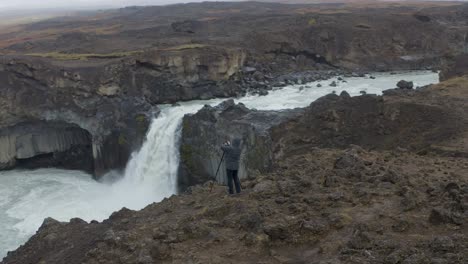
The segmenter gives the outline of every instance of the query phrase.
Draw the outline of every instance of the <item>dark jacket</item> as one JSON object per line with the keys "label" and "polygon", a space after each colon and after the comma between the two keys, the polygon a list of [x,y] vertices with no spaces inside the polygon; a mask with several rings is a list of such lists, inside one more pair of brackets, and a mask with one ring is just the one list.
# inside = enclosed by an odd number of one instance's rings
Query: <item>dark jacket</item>
{"label": "dark jacket", "polygon": [[239,164],[241,153],[241,149],[240,145],[241,141],[240,139],[234,139],[232,145],[223,145],[221,146],[222,150],[225,152],[225,159],[226,169],[231,170],[238,170],[239,168]]}

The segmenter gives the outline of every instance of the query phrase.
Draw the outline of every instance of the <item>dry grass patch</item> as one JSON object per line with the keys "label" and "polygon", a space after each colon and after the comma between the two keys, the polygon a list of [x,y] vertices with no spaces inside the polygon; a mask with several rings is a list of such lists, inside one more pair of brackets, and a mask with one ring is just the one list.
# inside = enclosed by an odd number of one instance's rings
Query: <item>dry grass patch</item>
{"label": "dry grass patch", "polygon": [[119,58],[137,55],[141,54],[144,51],[129,51],[127,52],[119,52],[104,54],[72,54],[56,52],[44,53],[35,53],[27,54],[25,55],[40,57],[50,58],[58,60],[77,60],[100,59],[104,59]]}
{"label": "dry grass patch", "polygon": [[166,48],[161,50],[168,51],[177,51],[191,49],[203,48],[208,46],[209,45],[202,44],[198,44],[192,43],[194,44],[184,44],[177,46]]}

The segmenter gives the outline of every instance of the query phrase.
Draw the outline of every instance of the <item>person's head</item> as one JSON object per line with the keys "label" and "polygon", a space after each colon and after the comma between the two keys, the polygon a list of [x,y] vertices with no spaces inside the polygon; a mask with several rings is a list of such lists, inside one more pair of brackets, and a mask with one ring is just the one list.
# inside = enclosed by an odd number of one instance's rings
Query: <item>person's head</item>
{"label": "person's head", "polygon": [[241,139],[237,138],[235,138],[232,143],[233,146],[238,148],[239,146],[240,148],[241,143]]}

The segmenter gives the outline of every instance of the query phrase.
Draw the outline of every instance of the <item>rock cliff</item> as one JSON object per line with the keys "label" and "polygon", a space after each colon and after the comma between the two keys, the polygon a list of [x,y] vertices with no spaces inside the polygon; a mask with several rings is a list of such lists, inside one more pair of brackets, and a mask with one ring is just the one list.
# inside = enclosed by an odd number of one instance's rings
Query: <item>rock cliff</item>
{"label": "rock cliff", "polygon": [[[81,145],[90,147],[92,151],[86,151],[86,161],[91,156],[95,161],[93,166],[89,165],[82,168],[99,176],[112,169],[123,169],[130,154],[141,145],[151,119],[157,111],[156,103],[166,103],[180,100],[203,99],[237,95],[240,91],[232,78],[244,63],[245,55],[241,50],[197,47],[181,47],[176,50],[153,51],[123,60],[115,59],[104,62],[91,60],[68,63],[48,59],[17,56],[5,56],[0,59],[0,90],[4,96],[1,98],[0,117],[1,149],[4,150],[0,162],[0,169],[12,168],[20,164],[19,160],[30,158],[45,154],[57,154]],[[54,130],[58,121],[65,130],[82,128],[81,135],[90,134],[79,138],[77,143],[75,134]],[[28,123],[28,127],[39,124],[36,128],[27,129],[22,123]],[[21,148],[28,148],[28,154],[23,156]],[[59,167],[69,168],[66,162]],[[50,161],[49,167],[58,163]]]}
{"label": "rock cliff", "polygon": [[[29,163],[34,163],[40,167],[56,166],[66,168],[80,169],[73,160],[78,157],[85,163],[82,169],[99,176],[112,169],[123,169],[129,156],[142,143],[151,118],[152,106],[142,98],[134,96],[121,97],[115,94],[102,94],[103,89],[94,86],[105,85],[105,78],[112,78],[112,68],[103,69],[99,71],[94,68],[62,68],[50,65],[42,60],[21,59],[6,57],[0,58],[0,90],[2,94],[0,108],[0,140],[2,152],[0,167],[4,169],[21,166],[27,158]],[[46,154],[50,158],[43,158]]]}
{"label": "rock cliff", "polygon": [[[215,107],[206,106],[196,114],[184,117],[180,150],[181,154],[181,163],[179,171],[179,189],[184,190],[190,186],[203,183],[215,178],[218,166],[222,157],[221,145],[227,140],[238,138],[242,139],[243,154],[241,158],[240,179],[250,174],[269,171],[272,169],[274,144],[270,131],[276,126],[299,115],[303,112],[301,109],[280,111],[262,111],[250,110],[242,104],[235,104],[233,100],[229,100]],[[219,171],[217,179],[220,183],[226,180],[224,162]]]}
{"label": "rock cliff", "polygon": [[456,56],[447,63],[440,73],[440,80],[442,81],[447,80],[451,78],[458,77],[462,76],[468,73],[468,54],[461,54],[457,56]]}

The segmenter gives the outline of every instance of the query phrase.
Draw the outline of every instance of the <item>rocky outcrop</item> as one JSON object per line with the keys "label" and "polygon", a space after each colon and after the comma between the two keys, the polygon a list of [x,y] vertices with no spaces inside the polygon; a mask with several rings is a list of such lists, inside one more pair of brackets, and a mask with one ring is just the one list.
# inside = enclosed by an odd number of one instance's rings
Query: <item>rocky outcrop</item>
{"label": "rocky outcrop", "polygon": [[[302,116],[294,122],[282,124],[276,134],[282,134],[282,131],[290,131],[282,136],[278,136],[278,143],[283,151],[282,155],[290,155],[312,147],[329,148],[346,148],[352,145],[358,145],[370,149],[379,149],[384,150],[400,148],[419,153],[437,152],[452,156],[468,156],[468,147],[464,141],[468,127],[468,121],[466,113],[467,97],[462,95],[466,89],[464,85],[466,78],[414,90],[389,90],[384,92],[384,96],[366,95],[357,97],[341,96],[332,94],[324,97],[311,104]],[[303,142],[303,144],[293,144],[296,142]]]}
{"label": "rocky outcrop", "polygon": [[397,87],[401,89],[413,89],[414,85],[414,83],[410,81],[410,82],[403,80],[402,80],[397,83]]}
{"label": "rocky outcrop", "polygon": [[[139,96],[122,97],[117,94],[103,94],[96,86],[112,86],[105,81],[112,76],[112,68],[90,68],[83,67],[78,70],[73,68],[62,68],[37,60],[2,57],[0,63],[0,90],[2,94],[0,108],[0,128],[2,155],[0,162],[3,169],[10,168],[21,165],[25,159],[41,167],[56,166],[66,168],[83,169],[99,176],[112,169],[121,169],[125,166],[130,154],[140,146],[146,133],[151,117],[152,106]],[[84,166],[79,168],[73,158],[81,157]]]}
{"label": "rocky outcrop", "polygon": [[450,78],[459,77],[468,74],[468,54],[462,54],[460,55],[455,57],[449,61],[447,65],[443,68],[439,75],[440,75],[440,81],[444,81],[450,79]]}
{"label": "rocky outcrop", "polygon": [[226,97],[238,95],[242,89],[237,82],[237,74],[244,64],[246,58],[246,54],[242,49],[220,48],[202,45],[188,44],[188,45],[165,50],[157,50],[145,52],[145,54],[136,58],[132,71],[128,72],[123,69],[120,86],[125,87],[132,87],[133,90],[139,89],[151,103],[173,103],[177,101],[184,101],[198,99],[208,99],[218,97]]}
{"label": "rocky outcrop", "polygon": [[[466,90],[459,79],[456,86],[449,82],[416,90],[398,89],[385,91],[384,96],[366,95],[351,98],[345,91],[341,95],[331,94],[321,98],[305,109],[278,112],[260,111],[252,111],[241,105],[233,105],[232,100],[214,108],[207,106],[195,115],[185,117],[181,148],[181,168],[179,177],[180,185],[184,187],[214,179],[215,173],[221,157],[219,146],[228,137],[236,137],[243,138],[245,142],[244,166],[240,174],[254,176],[256,171],[267,172],[285,157],[306,152],[311,148],[347,148],[352,145],[358,145],[368,149],[390,150],[400,148],[420,154],[435,153],[451,156],[459,156],[468,157],[468,146],[463,142],[468,126],[468,118],[466,114],[467,96],[460,96]],[[217,180],[222,182],[225,178],[221,176]],[[450,85],[450,90],[446,90],[446,85]],[[222,175],[225,169],[220,169]]]}
{"label": "rocky outcrop", "polygon": [[180,147],[181,159],[178,181],[180,190],[184,190],[188,187],[214,179],[222,183],[226,180],[224,162],[216,178],[217,169],[222,157],[221,144],[228,140],[236,138],[242,139],[243,153],[241,159],[241,166],[239,174],[241,178],[261,172],[271,171],[273,164],[273,156],[274,142],[270,133],[273,128],[286,121],[293,119],[302,113],[301,109],[280,111],[264,111],[250,110],[240,103],[236,105],[232,99],[214,107],[206,106],[196,114],[185,116],[183,122],[182,138]]}

